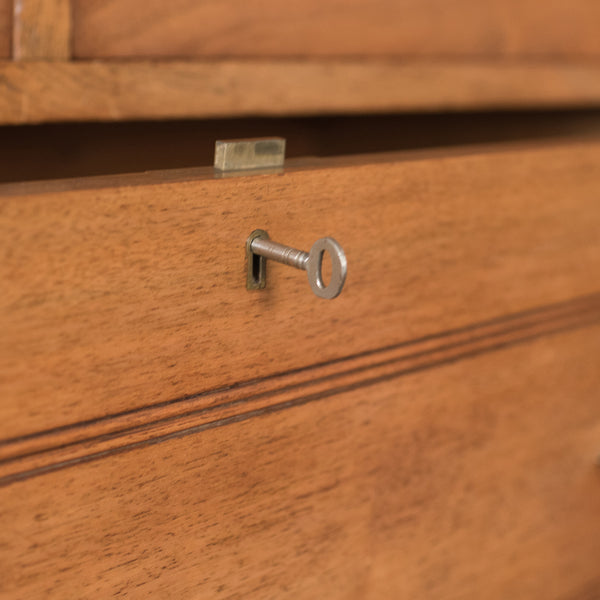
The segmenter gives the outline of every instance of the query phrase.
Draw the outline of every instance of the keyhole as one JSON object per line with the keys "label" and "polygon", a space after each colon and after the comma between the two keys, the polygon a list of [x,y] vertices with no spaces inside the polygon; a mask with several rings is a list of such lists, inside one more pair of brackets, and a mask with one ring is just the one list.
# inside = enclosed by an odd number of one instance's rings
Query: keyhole
{"label": "keyhole", "polygon": [[262,257],[257,254],[252,254],[252,277],[255,284],[258,285],[261,280],[262,273],[261,272],[263,266],[264,260],[263,262]]}

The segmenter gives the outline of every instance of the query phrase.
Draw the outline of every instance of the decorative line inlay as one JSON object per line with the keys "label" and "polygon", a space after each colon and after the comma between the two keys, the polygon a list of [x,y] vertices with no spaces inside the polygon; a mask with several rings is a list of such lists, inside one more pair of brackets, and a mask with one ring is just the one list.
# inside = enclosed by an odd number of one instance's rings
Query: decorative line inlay
{"label": "decorative line inlay", "polygon": [[335,360],[166,402],[11,439],[0,442],[0,486],[134,449],[299,406],[339,394],[444,365],[555,333],[600,323],[600,293],[559,304],[543,307]]}

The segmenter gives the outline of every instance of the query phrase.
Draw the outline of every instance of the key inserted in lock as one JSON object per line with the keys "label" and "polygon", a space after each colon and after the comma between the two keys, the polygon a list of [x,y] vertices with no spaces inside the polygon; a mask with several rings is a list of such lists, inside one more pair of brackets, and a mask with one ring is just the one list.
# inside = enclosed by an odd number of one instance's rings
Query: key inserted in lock
{"label": "key inserted in lock", "polygon": [[[270,259],[306,271],[311,288],[318,297],[329,299],[333,299],[341,293],[347,275],[347,261],[342,247],[331,237],[322,238],[316,241],[308,253],[271,241],[266,231],[262,230],[255,230],[248,238],[246,246],[248,264],[247,289],[263,289],[266,285],[266,260]],[[323,257],[326,251],[331,255],[332,270],[329,283],[325,285],[322,272]]]}

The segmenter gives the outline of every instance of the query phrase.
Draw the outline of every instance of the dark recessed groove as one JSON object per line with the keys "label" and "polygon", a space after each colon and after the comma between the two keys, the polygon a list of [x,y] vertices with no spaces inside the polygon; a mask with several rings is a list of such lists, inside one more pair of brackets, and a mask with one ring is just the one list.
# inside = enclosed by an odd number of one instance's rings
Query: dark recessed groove
{"label": "dark recessed groove", "polygon": [[[19,454],[13,457],[0,459],[0,465],[7,464],[20,459],[42,454],[51,450],[55,451],[86,443],[86,444],[114,439],[136,431],[141,431],[155,425],[172,422],[195,415],[212,413],[227,407],[240,406],[256,400],[276,396],[291,391],[301,389],[307,386],[307,381],[302,381],[291,384],[283,385],[267,391],[251,394],[235,400],[219,403],[206,407],[182,412],[166,417],[149,420],[139,425],[115,430],[109,433],[94,435],[67,443],[57,445],[26,453]],[[508,327],[491,334],[477,335],[458,342],[443,344],[424,351],[414,352],[390,359],[375,362],[310,379],[311,384],[334,381],[347,375],[360,373],[372,370],[378,367],[404,362],[469,346],[481,341],[494,339],[509,334],[528,330],[535,326],[559,321],[555,318],[541,318],[512,327]],[[598,313],[600,305],[592,305],[587,307],[577,308],[560,315],[560,320],[575,317],[580,318],[588,313]],[[353,355],[352,357],[335,361],[339,364],[355,358],[359,355]],[[403,344],[385,348],[389,350],[405,346]],[[307,372],[323,364],[303,369]],[[369,355],[381,354],[384,350],[379,350]],[[214,395],[225,389],[212,392]],[[542,317],[547,313],[541,312]],[[415,342],[406,346],[417,344]],[[203,396],[199,393],[197,397]]]}
{"label": "dark recessed groove", "polygon": [[158,409],[189,401],[216,395],[228,391],[246,388],[261,382],[272,381],[292,375],[313,371],[317,369],[379,354],[445,338],[455,335],[467,334],[489,326],[500,325],[531,316],[540,318],[526,326],[552,320],[544,316],[555,311],[566,310],[565,315],[576,314],[583,309],[594,310],[600,305],[600,293],[594,293],[574,299],[535,307],[466,325],[385,346],[356,353],[337,358],[267,375],[263,377],[255,378],[163,401],[148,404],[135,408],[39,431],[0,440],[1,447],[38,438],[67,432],[74,429],[81,429],[119,418],[142,413],[151,409]]}
{"label": "dark recessed groove", "polygon": [[[91,453],[64,461],[58,461],[39,467],[11,474],[0,478],[0,486],[5,486],[48,473],[123,453],[224,426],[271,414],[370,386],[475,357],[532,341],[539,338],[600,323],[600,306],[596,306],[589,318],[581,318],[572,322],[560,323],[541,331],[494,343],[483,348],[467,349],[454,355],[443,357],[411,367],[396,370],[379,376],[367,377],[356,382],[336,386],[311,394],[300,395],[295,398],[212,421],[132,443],[126,443],[120,446],[103,451]],[[364,368],[364,372],[374,369],[375,364],[370,369]]]}

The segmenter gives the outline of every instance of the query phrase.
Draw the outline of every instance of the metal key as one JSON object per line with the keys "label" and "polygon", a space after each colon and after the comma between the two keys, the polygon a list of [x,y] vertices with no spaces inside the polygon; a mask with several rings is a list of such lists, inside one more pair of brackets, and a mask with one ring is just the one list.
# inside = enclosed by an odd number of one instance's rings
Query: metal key
{"label": "metal key", "polygon": [[[347,261],[342,247],[331,237],[322,238],[316,241],[309,252],[299,250],[271,241],[266,231],[262,230],[255,230],[249,237],[246,244],[248,263],[247,289],[263,289],[266,285],[266,260],[269,259],[307,271],[308,280],[312,290],[319,298],[333,299],[341,293],[347,275]],[[332,264],[332,271],[330,281],[328,285],[323,284],[322,267],[324,252],[329,252]]]}

